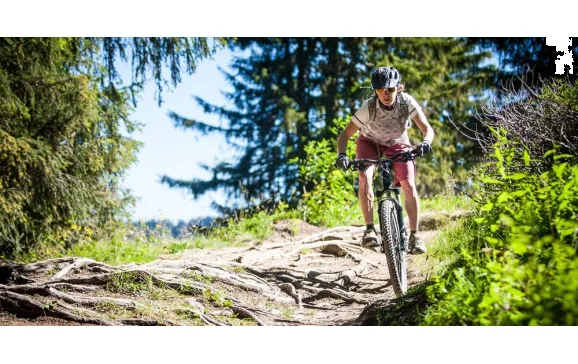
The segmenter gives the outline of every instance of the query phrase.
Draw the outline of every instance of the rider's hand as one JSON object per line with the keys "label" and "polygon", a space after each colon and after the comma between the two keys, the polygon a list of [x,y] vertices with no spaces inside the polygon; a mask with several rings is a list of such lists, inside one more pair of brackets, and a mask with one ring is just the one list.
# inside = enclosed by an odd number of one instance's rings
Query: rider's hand
{"label": "rider's hand", "polygon": [[420,156],[420,157],[432,151],[432,147],[430,143],[429,142],[424,140],[421,144],[417,146],[416,150],[416,154]]}
{"label": "rider's hand", "polygon": [[336,167],[345,171],[346,170],[347,170],[350,164],[350,163],[349,159],[345,153],[340,153],[337,158],[336,162],[335,163],[335,167]]}

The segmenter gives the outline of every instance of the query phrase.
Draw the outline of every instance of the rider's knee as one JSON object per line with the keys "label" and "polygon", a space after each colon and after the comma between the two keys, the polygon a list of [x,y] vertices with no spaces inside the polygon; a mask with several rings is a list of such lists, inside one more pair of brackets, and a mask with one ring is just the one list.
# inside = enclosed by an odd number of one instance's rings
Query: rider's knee
{"label": "rider's knee", "polygon": [[359,185],[359,191],[361,191],[365,194],[370,194],[372,197],[373,195],[373,190],[372,181],[368,179],[361,180],[360,178]]}
{"label": "rider's knee", "polygon": [[361,177],[360,175],[359,183],[358,198],[363,199],[361,198],[365,198],[369,200],[373,200],[374,195],[373,193],[372,180],[366,177]]}
{"label": "rider's knee", "polygon": [[358,193],[358,200],[362,202],[365,201],[371,202],[374,198],[374,195],[372,191],[370,190],[359,190]]}
{"label": "rider's knee", "polygon": [[417,190],[416,185],[414,180],[407,180],[401,182],[401,186],[403,193],[407,195],[411,195],[417,197]]}
{"label": "rider's knee", "polygon": [[373,175],[372,173],[360,173],[358,176],[360,185],[369,183],[370,184],[372,183]]}

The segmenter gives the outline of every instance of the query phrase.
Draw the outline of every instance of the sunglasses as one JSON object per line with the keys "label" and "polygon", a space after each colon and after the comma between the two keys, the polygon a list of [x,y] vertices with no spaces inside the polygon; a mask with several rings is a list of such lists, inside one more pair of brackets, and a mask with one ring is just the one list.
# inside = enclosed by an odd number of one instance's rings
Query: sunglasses
{"label": "sunglasses", "polygon": [[382,88],[374,90],[379,94],[380,94],[384,93],[387,90],[388,93],[392,93],[396,91],[397,88],[395,87],[391,87],[387,88]]}

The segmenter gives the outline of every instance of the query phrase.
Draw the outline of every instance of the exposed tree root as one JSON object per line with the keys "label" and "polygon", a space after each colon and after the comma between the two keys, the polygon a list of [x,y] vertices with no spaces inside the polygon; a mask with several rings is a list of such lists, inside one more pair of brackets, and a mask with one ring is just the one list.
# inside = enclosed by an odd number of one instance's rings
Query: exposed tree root
{"label": "exposed tree root", "polygon": [[340,226],[329,229],[325,230],[325,231],[308,236],[294,243],[296,245],[300,245],[318,241],[320,241],[329,236],[338,232],[355,232],[362,231],[365,229],[362,227]]}
{"label": "exposed tree root", "polygon": [[49,316],[86,324],[103,325],[114,325],[114,323],[110,321],[94,318],[80,316],[61,309],[51,303],[43,303],[24,295],[8,291],[0,291],[0,306],[2,310],[28,317]]}
{"label": "exposed tree root", "polygon": [[50,278],[50,280],[57,280],[62,278],[66,275],[71,271],[79,269],[84,266],[90,261],[92,261],[93,260],[82,258],[80,258],[75,260],[75,261],[68,265]]}
{"label": "exposed tree root", "polygon": [[138,304],[136,301],[119,298],[105,297],[90,297],[74,295],[62,292],[48,285],[41,286],[37,285],[23,285],[21,286],[4,287],[8,291],[22,294],[33,295],[37,295],[59,299],[65,302],[74,304],[92,306],[104,302],[117,304],[117,305],[130,308],[136,308]]}
{"label": "exposed tree root", "polygon": [[121,319],[120,322],[121,324],[131,326],[167,326],[168,322],[163,322],[156,320],[131,319]]}
{"label": "exposed tree root", "polygon": [[338,285],[344,287],[350,285],[357,277],[361,277],[371,272],[371,270],[368,265],[370,265],[365,261],[361,261],[361,263],[350,269],[341,272],[338,277],[334,282]]}
{"label": "exposed tree root", "polygon": [[232,309],[240,318],[249,318],[254,320],[260,326],[265,326],[265,323],[258,318],[257,316],[248,309],[241,306],[233,306]]}
{"label": "exposed tree root", "polygon": [[303,308],[303,304],[301,294],[297,293],[297,292],[294,285],[290,283],[281,283],[279,286],[281,289],[295,299],[296,303],[301,311]]}
{"label": "exposed tree root", "polygon": [[224,326],[226,325],[205,314],[201,311],[196,309],[182,308],[175,311],[178,313],[185,314],[198,318],[204,322],[206,324],[210,326]]}
{"label": "exposed tree root", "polygon": [[[307,236],[297,241],[271,244],[267,242],[244,250],[232,250],[215,258],[205,253],[198,255],[205,259],[159,260],[144,264],[131,264],[112,266],[86,258],[59,258],[27,264],[0,264],[0,310],[27,317],[49,316],[89,325],[203,325],[218,326],[244,324],[264,326],[271,325],[333,324],[344,321],[343,315],[359,313],[372,302],[387,301],[393,296],[383,255],[361,247],[355,237],[363,231],[365,227],[338,227]],[[355,324],[366,324],[374,311],[366,311]]]}
{"label": "exposed tree root", "polygon": [[[267,321],[261,318],[259,313],[264,314],[270,320],[274,316],[255,307],[251,307],[217,289],[209,282],[218,282],[232,288],[256,294],[282,304],[296,302],[300,312],[304,309],[301,296],[290,283],[267,279],[275,276],[258,270],[246,269],[236,273],[223,267],[180,261],[162,261],[136,267],[132,265],[112,267],[84,258],[57,259],[26,265],[11,266],[11,277],[13,272],[43,273],[58,270],[43,282],[35,282],[27,279],[24,284],[0,284],[0,310],[30,317],[43,315],[56,317],[85,324],[104,325],[157,325],[178,324],[168,320],[161,320],[154,318],[129,318],[109,319],[100,312],[103,307],[124,309],[125,314],[139,310],[145,310],[145,305],[137,299],[110,296],[107,292],[115,292],[126,286],[137,290],[143,287],[167,289],[186,295],[197,296],[216,303],[230,301],[234,304],[220,309],[227,309],[239,319],[247,318],[262,326],[267,325]],[[205,312],[211,310],[211,305],[205,306],[192,297],[182,303],[192,308],[181,307],[178,311],[192,317],[196,317],[206,324],[219,326],[226,325]],[[298,280],[306,279],[307,274],[296,272],[286,272]],[[86,307],[99,307],[99,312],[94,311]],[[286,292],[292,299],[283,297],[281,292]],[[91,274],[95,267],[97,271],[107,273]]]}
{"label": "exposed tree root", "polygon": [[18,270],[16,266],[10,265],[0,266],[0,284],[23,284],[30,283],[34,282],[34,280],[24,276]]}
{"label": "exposed tree root", "polygon": [[[207,325],[221,326],[226,324],[206,313],[213,310],[212,306],[218,304],[219,310],[228,310],[240,319],[250,319],[258,325],[264,326],[282,319],[230,296],[215,287],[214,283],[218,282],[229,289],[244,291],[285,305],[291,302],[298,307],[298,313],[306,308],[318,310],[331,309],[313,302],[325,298],[337,299],[347,303],[365,304],[368,300],[339,290],[367,271],[369,266],[365,261],[340,273],[333,282],[319,279],[323,272],[293,270],[282,267],[263,270],[238,265],[229,269],[223,267],[187,261],[158,261],[139,266],[129,265],[114,267],[85,258],[64,258],[50,260],[27,265],[11,265],[10,278],[19,273],[37,274],[56,271],[42,281],[25,280],[19,285],[12,279],[10,284],[0,284],[0,298],[1,310],[30,317],[45,315],[87,324],[104,325],[179,325],[172,319],[159,319],[155,317],[135,317],[107,318],[105,309],[120,310],[123,315],[141,312],[154,312],[157,317],[161,309],[148,307],[138,298],[116,297],[110,295],[129,289],[138,291],[144,289],[167,289],[191,298],[183,298],[182,305],[176,312],[187,317],[197,318]],[[329,246],[331,251],[339,255],[344,243],[313,243],[318,247]],[[227,300],[234,304],[222,306]],[[203,305],[198,298],[208,301]],[[283,297],[283,292],[291,297]],[[98,308],[97,312],[88,308]]]}
{"label": "exposed tree root", "polygon": [[337,241],[333,240],[328,242],[323,241],[302,245],[285,254],[287,256],[294,255],[304,250],[309,250],[320,249],[322,253],[329,254],[336,256],[345,256],[354,252],[359,254],[363,252],[363,248],[358,246],[354,245],[352,241]]}
{"label": "exposed tree root", "polygon": [[341,300],[347,303],[351,303],[368,304],[369,302],[368,300],[360,298],[356,298],[355,296],[349,296],[345,293],[334,289],[320,289],[315,287],[309,286],[304,285],[303,288],[310,291],[314,292],[315,294],[311,296],[304,298],[302,301],[308,303],[313,301],[320,300],[326,298],[331,298]]}

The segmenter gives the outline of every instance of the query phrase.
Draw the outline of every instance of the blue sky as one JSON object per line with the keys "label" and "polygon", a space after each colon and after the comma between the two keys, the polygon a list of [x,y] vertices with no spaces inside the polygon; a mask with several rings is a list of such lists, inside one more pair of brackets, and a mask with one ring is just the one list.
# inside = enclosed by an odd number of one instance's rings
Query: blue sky
{"label": "blue sky", "polygon": [[235,153],[220,135],[214,134],[202,136],[192,131],[175,128],[171,119],[167,115],[169,111],[174,111],[183,116],[204,121],[216,125],[220,123],[217,116],[204,113],[193,98],[193,94],[217,105],[225,105],[226,101],[221,92],[228,86],[218,67],[227,69],[232,57],[231,51],[223,49],[218,51],[213,60],[205,60],[200,63],[195,73],[190,76],[183,76],[182,82],[171,92],[163,92],[164,103],[159,107],[154,97],[156,86],[152,81],[147,84],[138,102],[136,109],[131,118],[144,125],[141,132],[134,133],[131,137],[145,143],[138,155],[138,161],[128,172],[121,186],[129,189],[139,200],[133,210],[133,220],[165,218],[176,221],[180,219],[187,221],[193,218],[218,215],[209,207],[212,201],[225,203],[225,197],[222,192],[210,192],[195,201],[185,190],[169,188],[159,182],[162,175],[167,175],[173,178],[184,179],[200,178],[209,180],[210,174],[197,166],[201,162],[212,166],[219,160],[235,157]]}

